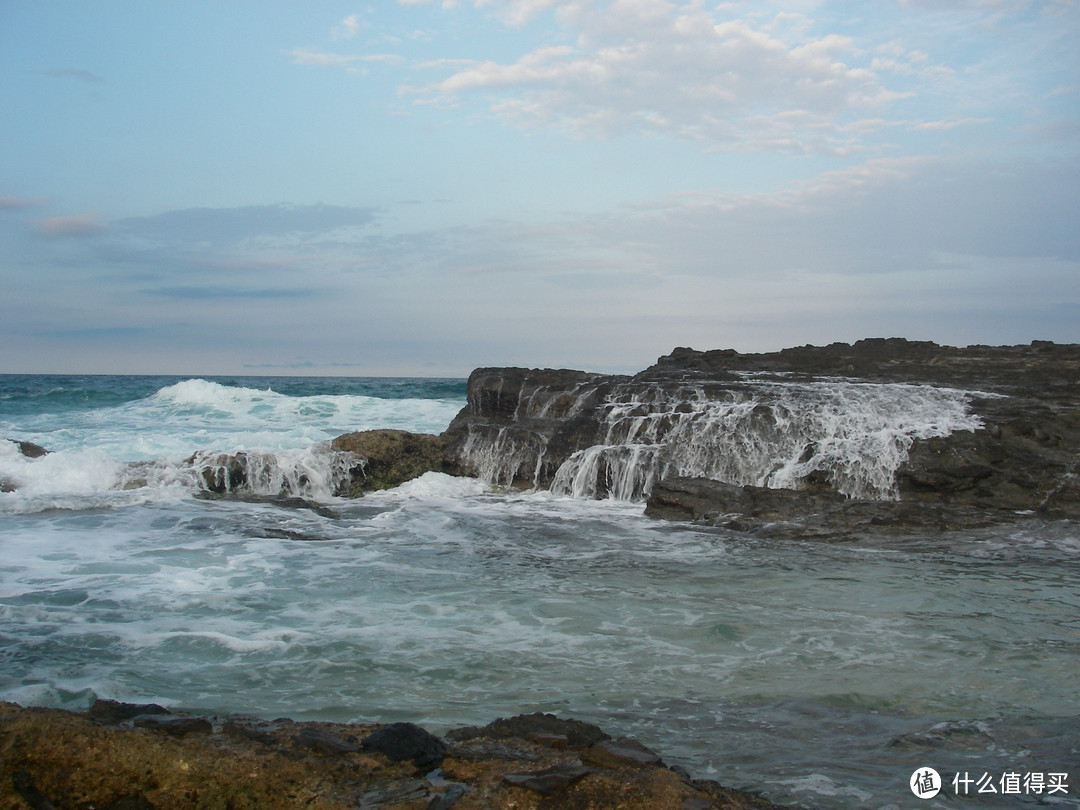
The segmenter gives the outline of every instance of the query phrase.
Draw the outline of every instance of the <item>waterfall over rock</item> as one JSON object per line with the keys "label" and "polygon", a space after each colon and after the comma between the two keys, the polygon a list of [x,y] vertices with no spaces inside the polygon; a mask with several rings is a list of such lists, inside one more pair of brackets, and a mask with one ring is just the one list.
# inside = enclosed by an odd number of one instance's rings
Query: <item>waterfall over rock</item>
{"label": "waterfall over rock", "polygon": [[[1036,342],[1029,346],[952,348],[898,339],[877,339],[822,347],[802,347],[769,354],[746,355],[729,350],[702,352],[679,348],[634,377],[549,369],[485,368],[475,370],[468,381],[468,404],[446,431],[447,453],[465,470],[495,485],[549,490],[572,497],[647,501],[664,482],[694,480],[695,504],[710,485],[726,498],[732,486],[827,495],[851,501],[912,501],[1000,510],[1073,509],[1080,444],[1080,347]],[[667,492],[688,490],[682,484]]]}
{"label": "waterfall over rock", "polygon": [[[827,487],[854,498],[896,499],[896,474],[914,440],[980,428],[980,419],[969,412],[967,396],[961,391],[913,385],[860,383],[840,380],[794,381],[742,374],[727,382],[681,380],[672,382],[588,376],[567,380],[565,372],[508,370],[479,371],[470,382],[470,406],[460,446],[461,456],[482,477],[494,484],[517,484],[581,498],[647,499],[656,481],[670,476],[707,478],[725,483],[795,489]],[[561,389],[557,379],[571,384]]]}

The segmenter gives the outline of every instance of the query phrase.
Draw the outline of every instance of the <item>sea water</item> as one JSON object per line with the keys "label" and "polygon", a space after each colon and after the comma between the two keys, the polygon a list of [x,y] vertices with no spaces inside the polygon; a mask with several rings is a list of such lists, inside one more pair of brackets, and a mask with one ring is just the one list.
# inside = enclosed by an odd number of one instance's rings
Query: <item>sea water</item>
{"label": "sea water", "polygon": [[[0,375],[0,436],[36,442],[53,452],[33,461],[0,441],[0,538],[0,700],[81,709],[100,697],[202,712],[366,722],[413,721],[436,731],[541,710],[594,722],[613,735],[636,737],[691,773],[796,806],[854,808],[1057,805],[1080,806],[1080,537],[1076,523],[1031,521],[961,534],[862,538],[841,544],[764,540],[739,532],[646,519],[640,502],[505,490],[477,480],[429,474],[396,489],[349,500],[334,497],[327,482],[308,475],[304,500],[204,498],[184,461],[200,452],[261,454],[281,467],[317,470],[329,439],[352,430],[386,427],[440,433],[465,403],[464,381],[439,379],[78,377]],[[946,783],[935,799],[919,800],[908,785],[914,771],[934,767]]]}

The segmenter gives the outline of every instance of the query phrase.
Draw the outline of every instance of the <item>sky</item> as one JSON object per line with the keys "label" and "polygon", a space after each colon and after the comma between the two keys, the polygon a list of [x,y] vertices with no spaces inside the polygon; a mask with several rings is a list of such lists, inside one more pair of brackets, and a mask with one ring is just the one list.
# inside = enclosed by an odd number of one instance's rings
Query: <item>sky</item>
{"label": "sky", "polygon": [[0,373],[113,373],[464,376],[475,367],[509,365],[633,373],[680,346],[752,352],[873,337],[901,337],[957,345],[1080,340],[1080,0],[735,0],[384,0],[373,2],[257,0],[0,0]]}

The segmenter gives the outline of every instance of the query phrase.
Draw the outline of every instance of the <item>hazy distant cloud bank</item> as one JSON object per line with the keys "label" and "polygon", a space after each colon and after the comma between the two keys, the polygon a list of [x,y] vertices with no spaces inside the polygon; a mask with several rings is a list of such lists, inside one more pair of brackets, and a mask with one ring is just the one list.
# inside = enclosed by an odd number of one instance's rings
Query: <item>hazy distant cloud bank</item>
{"label": "hazy distant cloud bank", "polygon": [[293,235],[309,236],[328,233],[341,228],[363,227],[372,224],[376,215],[374,209],[320,204],[303,206],[279,204],[224,208],[197,208],[169,211],[155,216],[124,219],[116,223],[116,230],[145,239],[182,242],[186,244],[205,244],[222,245],[263,236],[286,237]]}

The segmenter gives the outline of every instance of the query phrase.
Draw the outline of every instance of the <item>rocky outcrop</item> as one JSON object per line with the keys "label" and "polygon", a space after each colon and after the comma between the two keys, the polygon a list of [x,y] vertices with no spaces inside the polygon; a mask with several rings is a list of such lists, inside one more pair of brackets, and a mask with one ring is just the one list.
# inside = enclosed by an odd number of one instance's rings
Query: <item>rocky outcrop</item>
{"label": "rocky outcrop", "polygon": [[636,810],[765,810],[777,806],[760,797],[696,779],[664,765],[658,755],[634,739],[613,740],[594,726],[549,715],[525,715],[439,738],[410,723],[383,726],[262,720],[245,716],[190,717],[156,706],[100,701],[84,714],[0,703],[0,803],[5,807],[95,807],[110,810],[199,807],[434,810],[464,810],[555,807]]}
{"label": "rocky outcrop", "polygon": [[676,478],[664,479],[656,485],[646,505],[645,516],[665,520],[701,522],[753,535],[777,539],[842,541],[872,533],[876,536],[893,533],[938,532],[989,526],[1001,521],[1001,512],[965,506],[911,501],[879,501],[847,498],[836,493],[732,485],[706,479]]}
{"label": "rocky outcrop", "polygon": [[48,454],[48,450],[32,442],[22,440],[10,439],[5,440],[15,444],[20,454],[28,458],[38,458]]}
{"label": "rocky outcrop", "polygon": [[461,474],[460,464],[447,452],[447,440],[445,436],[418,434],[400,430],[381,429],[350,433],[338,437],[331,442],[331,450],[354,455],[358,462],[350,467],[349,481],[338,494],[355,497],[367,491],[392,488],[430,471]]}
{"label": "rocky outcrop", "polygon": [[[502,485],[556,489],[581,497],[618,497],[648,501],[647,514],[670,519],[690,519],[796,536],[826,536],[867,526],[920,530],[978,525],[1023,513],[1048,518],[1080,518],[1080,346],[1035,342],[1027,346],[954,348],[897,339],[874,339],[822,347],[809,346],[762,354],[677,349],[634,377],[596,375],[567,370],[477,369],[468,380],[468,404],[444,434],[447,454],[462,470]],[[825,383],[841,385],[859,408],[893,407],[892,400],[910,399],[883,427],[853,438],[843,427],[828,435],[811,424],[815,409],[838,420],[859,415],[830,412]],[[916,429],[903,407],[916,408],[925,425]]]}
{"label": "rocky outcrop", "polygon": [[464,471],[493,483],[526,489],[549,487],[561,465],[573,454],[602,441],[603,425],[598,412],[615,385],[629,379],[570,370],[507,368],[480,368],[471,373],[467,385],[467,404],[443,434],[447,441],[446,452]]}
{"label": "rocky outcrop", "polygon": [[[28,441],[12,439],[0,439],[0,441],[5,441],[14,444],[19,454],[30,459],[35,459],[47,455],[49,451],[39,445]],[[16,479],[9,477],[0,475],[0,493],[7,493],[16,491],[19,487],[19,483]]]}

